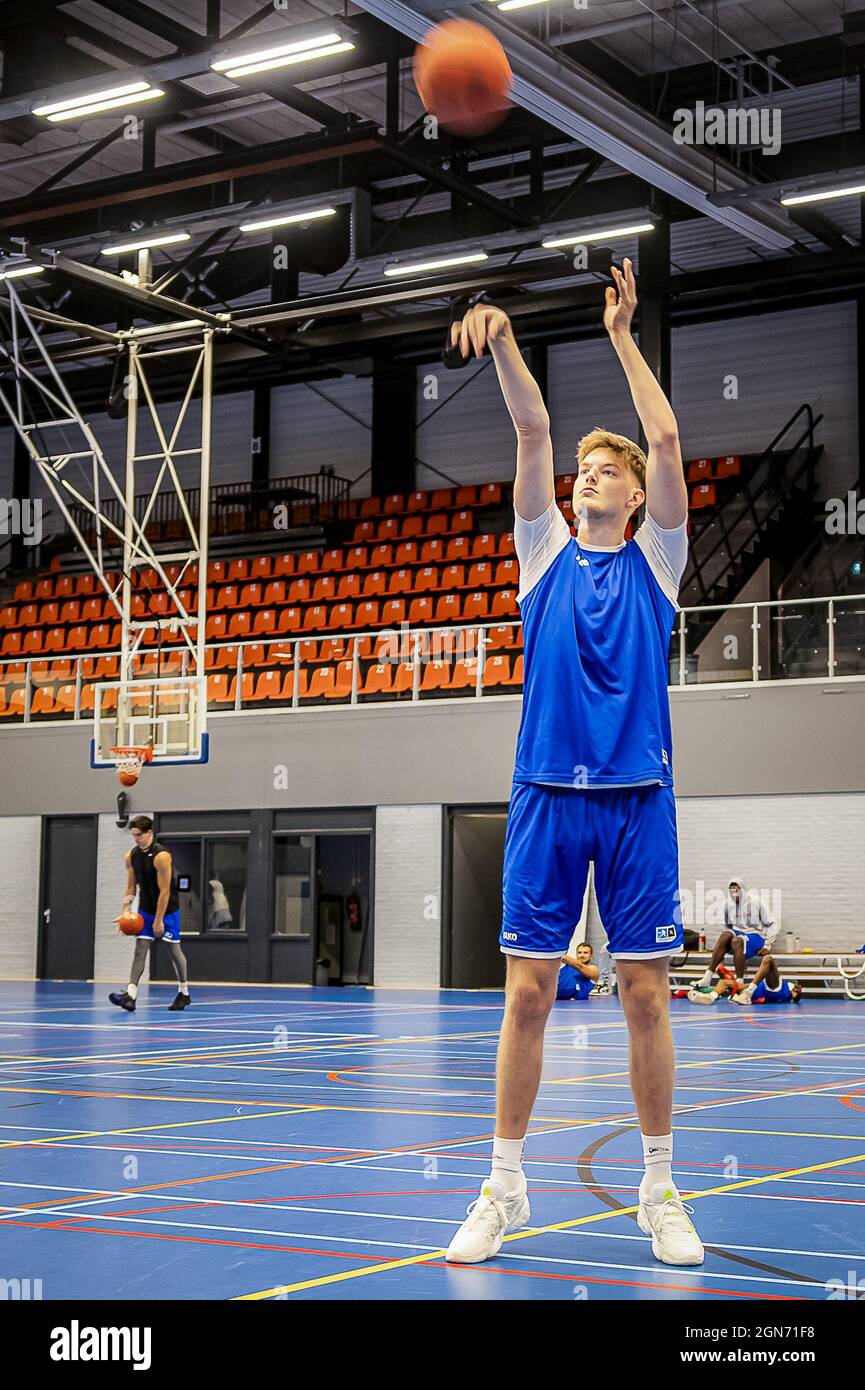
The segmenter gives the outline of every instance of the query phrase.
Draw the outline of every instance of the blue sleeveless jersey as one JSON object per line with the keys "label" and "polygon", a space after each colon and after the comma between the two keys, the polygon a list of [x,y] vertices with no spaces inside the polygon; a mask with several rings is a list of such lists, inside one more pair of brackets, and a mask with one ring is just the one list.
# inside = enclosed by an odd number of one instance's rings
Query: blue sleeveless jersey
{"label": "blue sleeveless jersey", "polygon": [[769,990],[764,979],[754,990],[752,994],[752,1004],[762,1003],[767,1004],[780,1004],[792,1001],[792,992],[787,981],[783,980],[776,991]]}
{"label": "blue sleeveless jersey", "polygon": [[677,606],[662,589],[641,547],[633,538],[617,550],[585,549],[571,536],[520,603],[524,636],[525,670],[522,715],[518,735],[514,782],[573,787],[672,785],[672,736],[667,686],[670,637]]}

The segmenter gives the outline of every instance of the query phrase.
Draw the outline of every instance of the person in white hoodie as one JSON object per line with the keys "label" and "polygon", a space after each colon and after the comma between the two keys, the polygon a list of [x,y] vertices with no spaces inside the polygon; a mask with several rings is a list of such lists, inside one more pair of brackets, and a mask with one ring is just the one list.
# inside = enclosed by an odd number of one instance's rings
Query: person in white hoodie
{"label": "person in white hoodie", "polygon": [[696,983],[698,989],[710,986],[727,953],[732,955],[737,984],[743,984],[746,961],[769,953],[778,931],[778,924],[771,921],[758,894],[748,892],[742,879],[734,876],[729,882],[727,899],[724,908],[724,928],[718,938],[708,968]]}

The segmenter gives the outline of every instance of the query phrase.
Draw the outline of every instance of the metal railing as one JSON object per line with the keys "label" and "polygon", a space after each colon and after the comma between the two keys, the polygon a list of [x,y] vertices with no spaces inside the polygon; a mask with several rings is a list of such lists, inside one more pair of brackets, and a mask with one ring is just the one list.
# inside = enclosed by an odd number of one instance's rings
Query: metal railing
{"label": "metal railing", "polygon": [[[271,529],[274,525],[273,514],[276,506],[285,506],[293,512],[286,525],[313,524],[337,518],[340,503],[350,498],[351,481],[328,472],[312,472],[243,483],[214,484],[209,490],[210,506],[210,531],[213,536]],[[154,500],[149,492],[136,495],[134,507],[136,519],[142,523],[146,513],[148,535],[162,533],[163,539],[170,539],[172,530],[185,533],[185,519],[178,495],[168,492],[159,493]],[[104,518],[123,531],[122,508],[116,498],[103,499],[101,507]],[[71,506],[70,510],[85,536],[93,528],[92,514],[80,506]],[[200,488],[184,489],[186,504],[193,519],[198,520],[200,505]]]}
{"label": "metal railing", "polygon": [[[515,697],[522,689],[513,672],[522,651],[518,619],[428,628],[402,628],[346,633],[260,634],[207,645],[207,676],[225,678],[211,683],[210,711],[316,707],[376,702]],[[848,595],[829,598],[756,602],[680,609],[672,630],[669,688],[682,690],[717,685],[750,685],[791,680],[841,680],[865,677],[865,595]],[[7,694],[0,708],[3,725],[84,719],[92,713],[86,688],[102,679],[117,679],[104,671],[120,652],[54,653],[0,660],[0,686]],[[131,677],[189,674],[189,656],[170,644],[139,651]],[[61,690],[65,701],[61,711],[35,709],[40,691],[50,690],[53,703]],[[268,675],[271,689],[265,697],[254,698],[258,677]],[[331,668],[334,680],[312,681],[313,672]],[[274,672],[283,672],[279,692],[273,696]],[[326,662],[318,652],[323,642],[331,645]],[[509,658],[508,666],[490,667],[499,656]],[[801,623],[802,643],[798,648],[793,631]],[[225,687],[225,697],[217,696],[213,686]],[[374,666],[380,681],[368,679]]]}

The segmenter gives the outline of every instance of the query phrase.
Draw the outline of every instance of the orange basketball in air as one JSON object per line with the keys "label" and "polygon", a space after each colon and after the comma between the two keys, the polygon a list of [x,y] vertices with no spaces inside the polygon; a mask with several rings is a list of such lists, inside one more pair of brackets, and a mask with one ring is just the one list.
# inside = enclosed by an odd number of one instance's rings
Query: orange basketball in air
{"label": "orange basketball in air", "polygon": [[448,20],[432,28],[414,54],[414,79],[421,100],[427,112],[436,117],[444,128],[457,135],[478,135],[490,131],[502,121],[510,105],[509,96],[512,74],[506,53],[496,37],[480,23],[464,20]]}

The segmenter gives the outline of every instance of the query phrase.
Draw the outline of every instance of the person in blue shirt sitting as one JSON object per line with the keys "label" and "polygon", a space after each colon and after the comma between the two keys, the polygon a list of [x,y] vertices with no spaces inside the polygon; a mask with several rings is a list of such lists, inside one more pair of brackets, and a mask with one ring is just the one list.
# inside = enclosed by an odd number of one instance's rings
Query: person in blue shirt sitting
{"label": "person in blue shirt sitting", "polygon": [[586,941],[577,947],[574,956],[564,955],[559,972],[556,996],[556,1000],[587,1000],[599,977],[599,968],[591,963],[593,948]]}

